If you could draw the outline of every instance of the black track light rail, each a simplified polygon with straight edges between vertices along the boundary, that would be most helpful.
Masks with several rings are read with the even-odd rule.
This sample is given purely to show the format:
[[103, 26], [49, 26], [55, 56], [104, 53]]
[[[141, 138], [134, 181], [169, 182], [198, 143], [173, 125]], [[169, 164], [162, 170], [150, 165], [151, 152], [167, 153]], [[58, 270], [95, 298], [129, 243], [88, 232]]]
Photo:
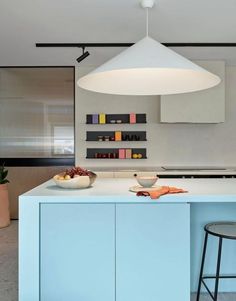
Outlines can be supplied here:
[[129, 47], [133, 45], [135, 43], [36, 43], [36, 47], [75, 47], [79, 48], [98, 47]]
[[[36, 43], [36, 47], [72, 47], [83, 48], [87, 48], [92, 47], [90, 48], [102, 47], [106, 48], [107, 47], [129, 47], [135, 44], [133, 43]], [[163, 43], [161, 44], [167, 47], [236, 47], [236, 43]]]

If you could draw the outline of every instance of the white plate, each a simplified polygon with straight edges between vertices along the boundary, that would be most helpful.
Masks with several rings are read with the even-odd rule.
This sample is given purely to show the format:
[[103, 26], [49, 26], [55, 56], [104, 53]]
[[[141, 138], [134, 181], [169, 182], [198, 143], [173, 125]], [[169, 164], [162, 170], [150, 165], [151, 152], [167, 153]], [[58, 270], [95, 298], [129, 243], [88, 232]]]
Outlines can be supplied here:
[[135, 185], [137, 186], [133, 186], [129, 188], [129, 191], [134, 192], [147, 191], [147, 192], [159, 190], [163, 187], [161, 186], [157, 186], [157, 185], [147, 188], [143, 187], [139, 185]]

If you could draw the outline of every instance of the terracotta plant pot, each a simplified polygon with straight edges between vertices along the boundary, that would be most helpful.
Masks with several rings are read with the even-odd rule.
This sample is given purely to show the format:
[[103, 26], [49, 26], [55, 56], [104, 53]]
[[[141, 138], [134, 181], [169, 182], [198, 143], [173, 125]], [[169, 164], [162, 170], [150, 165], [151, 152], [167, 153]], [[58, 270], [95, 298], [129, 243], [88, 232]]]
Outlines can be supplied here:
[[0, 184], [0, 228], [6, 227], [10, 225], [10, 219], [9, 204], [8, 189], [7, 184]]

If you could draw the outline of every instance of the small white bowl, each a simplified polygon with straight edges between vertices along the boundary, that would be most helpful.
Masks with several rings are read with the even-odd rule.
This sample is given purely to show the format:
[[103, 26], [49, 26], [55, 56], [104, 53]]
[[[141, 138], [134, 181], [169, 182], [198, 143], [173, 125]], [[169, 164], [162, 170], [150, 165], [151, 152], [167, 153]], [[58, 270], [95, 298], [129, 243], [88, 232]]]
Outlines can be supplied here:
[[61, 174], [53, 176], [53, 179], [57, 186], [67, 189], [82, 189], [90, 187], [94, 182], [96, 178], [96, 175], [94, 174], [91, 176], [79, 176], [72, 178], [68, 180], [59, 180], [58, 177]]
[[153, 186], [154, 186], [154, 185], [157, 181], [158, 180], [158, 176], [140, 176], [134, 175], [136, 179], [140, 186], [147, 188], [149, 188]]

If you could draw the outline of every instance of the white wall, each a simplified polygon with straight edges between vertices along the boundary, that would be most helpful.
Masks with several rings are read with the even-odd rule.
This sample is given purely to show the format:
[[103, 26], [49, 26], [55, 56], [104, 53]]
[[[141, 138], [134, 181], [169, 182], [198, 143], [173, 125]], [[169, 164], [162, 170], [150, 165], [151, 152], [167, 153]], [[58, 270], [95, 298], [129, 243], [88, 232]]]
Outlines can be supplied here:
[[[179, 165], [236, 166], [236, 67], [227, 66], [226, 69], [226, 122], [219, 124], [163, 124], [159, 123], [160, 108], [159, 97], [114, 96], [90, 92], [77, 88], [76, 93], [76, 145], [77, 149], [76, 154], [76, 163], [80, 165], [90, 167], [97, 166], [101, 167], [112, 166], [124, 167], [147, 166]], [[147, 142], [124, 142], [117, 147], [145, 147], [146, 145], [148, 160], [101, 160], [85, 159], [86, 155], [86, 147], [116, 147], [117, 144], [97, 142], [85, 142], [86, 134], [86, 130], [110, 130], [118, 129], [133, 130], [147, 130]], [[130, 112], [143, 113], [147, 113], [148, 125], [123, 125], [119, 126], [107, 125], [100, 126], [96, 125], [85, 125], [86, 114], [97, 113], [97, 112], [112, 113], [125, 113]], [[88, 73], [88, 69], [77, 69], [77, 76]]]

